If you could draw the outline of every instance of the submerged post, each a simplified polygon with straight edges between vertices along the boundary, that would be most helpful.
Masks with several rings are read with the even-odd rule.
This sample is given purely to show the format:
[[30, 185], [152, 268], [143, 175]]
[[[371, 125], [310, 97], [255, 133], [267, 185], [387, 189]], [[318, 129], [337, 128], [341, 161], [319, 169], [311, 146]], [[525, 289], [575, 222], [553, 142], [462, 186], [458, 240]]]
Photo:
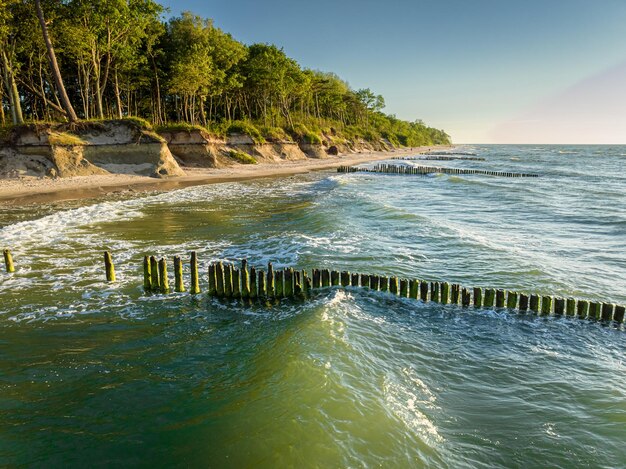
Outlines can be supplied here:
[[249, 274], [247, 264], [247, 260], [243, 258], [241, 265], [241, 296], [243, 299], [247, 299], [250, 297]]
[[443, 304], [447, 304], [449, 303], [450, 295], [450, 286], [448, 282], [442, 282], [440, 286], [441, 299], [441, 303]]
[[273, 265], [270, 261], [269, 263], [268, 261], [267, 283], [266, 281], [266, 295], [272, 299], [275, 295], [274, 274]]
[[426, 281], [420, 281], [419, 289], [420, 291], [420, 299], [425, 302], [428, 301], [428, 282]]
[[553, 300], [552, 297], [548, 296], [543, 296], [541, 302], [541, 314], [544, 315], [548, 315], [551, 313]]
[[494, 307], [495, 301], [495, 290], [493, 289], [485, 289], [484, 296], [484, 304], [483, 302], [484, 307], [490, 308]]
[[15, 269], [11, 253], [9, 249], [6, 249], [3, 251], [5, 263], [5, 268], [7, 273], [11, 273], [15, 272]]
[[165, 294], [169, 293], [169, 285], [166, 260], [163, 258], [161, 258], [158, 263], [159, 273], [161, 283], [160, 287], [161, 293]]
[[104, 259], [106, 275], [106, 280], [109, 282], [115, 282], [116, 279], [114, 266], [113, 264], [112, 257], [109, 251], [104, 252]]
[[151, 271], [150, 260], [148, 256], [144, 256], [143, 264], [144, 280], [143, 284], [144, 286], [144, 291], [149, 293], [152, 289], [152, 284]]
[[224, 269], [223, 264], [221, 261], [215, 264], [216, 284], [216, 295], [219, 297], [224, 297], [225, 293]]
[[473, 289], [473, 299], [474, 307], [479, 308], [482, 306], [483, 294], [482, 290], [480, 287], [476, 287], [474, 288]]
[[150, 256], [151, 281], [152, 291], [159, 292], [161, 288], [161, 284], [158, 266], [158, 262], [154, 256]]
[[274, 272], [274, 282], [275, 298], [282, 298], [285, 292], [284, 296], [288, 296], [286, 291], [284, 292], [284, 277], [286, 276], [286, 272], [282, 270], [278, 270]]
[[175, 285], [175, 292], [184, 292], [185, 290], [183, 279], [183, 270], [181, 258], [178, 256], [174, 256], [174, 263]]
[[509, 309], [515, 309], [517, 305], [518, 299], [518, 292], [509, 291], [507, 292], [507, 296], [506, 307]]
[[255, 267], [251, 267], [250, 272], [250, 298], [252, 299], [256, 299], [258, 295], [257, 290], [257, 275]]
[[208, 294], [211, 296], [216, 296], [217, 292], [216, 272], [215, 265], [214, 263], [211, 263], [208, 268]]
[[191, 277], [190, 294], [196, 294], [200, 293], [199, 283], [198, 266], [197, 254], [194, 250], [191, 254], [190, 266], [191, 268]]
[[224, 295], [229, 298], [231, 298], [233, 294], [233, 288], [232, 277], [233, 269], [232, 264], [228, 263], [228, 264], [224, 266]]

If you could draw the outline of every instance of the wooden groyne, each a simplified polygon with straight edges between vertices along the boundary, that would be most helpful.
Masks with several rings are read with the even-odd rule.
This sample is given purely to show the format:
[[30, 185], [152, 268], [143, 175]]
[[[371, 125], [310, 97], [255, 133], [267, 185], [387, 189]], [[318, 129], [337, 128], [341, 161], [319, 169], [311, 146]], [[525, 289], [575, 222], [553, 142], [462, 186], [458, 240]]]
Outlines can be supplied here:
[[[459, 305], [464, 308], [502, 309], [545, 316], [561, 316], [615, 323], [619, 325], [624, 324], [625, 306], [612, 303], [504, 290], [495, 288], [469, 287], [454, 283], [357, 273], [327, 269], [298, 270], [290, 267], [277, 270], [270, 261], [265, 270], [249, 266], [246, 259], [237, 264], [221, 261], [209, 263], [207, 270], [207, 292], [209, 296], [225, 299], [250, 300], [267, 300], [287, 298], [308, 299], [314, 291], [333, 287], [365, 289], [370, 291], [381, 292], [397, 297], [449, 305]], [[151, 267], [156, 262], [155, 258], [146, 256], [143, 261], [144, 277], [144, 289], [146, 293], [168, 293], [167, 270], [163, 267], [155, 277]], [[200, 293], [197, 270], [197, 255], [191, 253], [191, 283], [196, 282], [190, 293]], [[176, 291], [185, 291], [182, 278], [182, 269], [174, 257], [176, 277]], [[159, 264], [166, 261], [161, 259]]]
[[428, 152], [424, 155], [443, 156], [453, 155], [466, 156], [477, 156], [477, 153], [469, 152], [447, 152], [449, 151], [443, 152], [436, 152], [432, 151], [434, 152]]
[[424, 160], [431, 161], [450, 161], [455, 160], [478, 161], [486, 161], [486, 159], [482, 157], [466, 156], [457, 156], [435, 155], [425, 155], [421, 156], [416, 156], [396, 157], [390, 158], [394, 160], [415, 161], [420, 161]]
[[534, 178], [539, 176], [536, 174], [522, 173], [504, 172], [473, 169], [447, 168], [442, 167], [420, 166], [390, 165], [391, 164], [378, 164], [370, 168], [366, 168], [357, 166], [341, 166], [337, 168], [337, 173], [355, 173], [359, 172], [370, 173], [400, 174], [405, 175], [423, 175], [439, 173], [448, 174], [474, 174], [503, 177], [517, 177]]

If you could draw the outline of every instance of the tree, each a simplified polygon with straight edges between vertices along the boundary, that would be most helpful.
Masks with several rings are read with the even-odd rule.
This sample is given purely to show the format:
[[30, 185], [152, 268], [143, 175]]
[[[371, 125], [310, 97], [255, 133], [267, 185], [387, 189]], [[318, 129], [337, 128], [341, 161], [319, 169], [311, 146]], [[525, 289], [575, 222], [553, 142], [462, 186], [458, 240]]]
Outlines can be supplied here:
[[70, 122], [76, 122], [78, 118], [73, 108], [66, 91], [63, 82], [52, 43], [49, 37], [47, 28], [40, 2], [40, 0], [35, 0], [37, 15], [42, 29], [43, 37], [47, 50], [51, 69], [58, 93], [60, 97], [63, 107], [66, 111], [67, 117]]

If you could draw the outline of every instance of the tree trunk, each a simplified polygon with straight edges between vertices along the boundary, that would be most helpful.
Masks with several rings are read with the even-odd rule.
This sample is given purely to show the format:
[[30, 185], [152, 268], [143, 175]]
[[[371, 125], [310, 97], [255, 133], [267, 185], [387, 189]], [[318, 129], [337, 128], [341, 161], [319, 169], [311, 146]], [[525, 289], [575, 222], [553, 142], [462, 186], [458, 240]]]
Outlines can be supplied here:
[[23, 124], [23, 118], [20, 98], [12, 68], [8, 60], [5, 50], [2, 50], [2, 64], [4, 71], [4, 79], [10, 105], [13, 125]]
[[44, 40], [48, 53], [50, 64], [57, 89], [64, 109], [70, 122], [76, 122], [78, 119], [67, 94], [65, 89], [58, 65], [52, 43], [49, 37], [46, 24], [41, 6], [40, 0], [35, 0], [37, 14], [42, 30]]
[[[114, 81], [116, 102], [118, 118], [122, 120], [123, 114], [122, 109], [122, 105], [118, 80], [117, 66], [114, 72]], [[130, 109], [130, 100], [129, 102], [129, 111]]]

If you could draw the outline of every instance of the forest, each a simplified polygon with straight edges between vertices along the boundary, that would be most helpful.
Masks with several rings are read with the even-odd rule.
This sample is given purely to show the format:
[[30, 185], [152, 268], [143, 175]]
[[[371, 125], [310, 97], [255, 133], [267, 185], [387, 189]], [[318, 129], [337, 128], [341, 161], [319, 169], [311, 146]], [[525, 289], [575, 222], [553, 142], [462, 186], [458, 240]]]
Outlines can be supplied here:
[[347, 139], [377, 140], [385, 138], [395, 145], [412, 146], [450, 143], [449, 137], [444, 131], [428, 127], [420, 120], [408, 122], [384, 113], [385, 99], [368, 89], [355, 90], [334, 73], [303, 68], [280, 48], [271, 44], [243, 44], [214, 25], [213, 21], [185, 11], [180, 17], [169, 17], [163, 6], [152, 0], [0, 0], [0, 122], [4, 127], [29, 122], [74, 122], [80, 120], [140, 118], [159, 128], [190, 128], [200, 126], [215, 134], [223, 134], [239, 128], [257, 139], [296, 138], [319, 144], [321, 132], [331, 132]]

